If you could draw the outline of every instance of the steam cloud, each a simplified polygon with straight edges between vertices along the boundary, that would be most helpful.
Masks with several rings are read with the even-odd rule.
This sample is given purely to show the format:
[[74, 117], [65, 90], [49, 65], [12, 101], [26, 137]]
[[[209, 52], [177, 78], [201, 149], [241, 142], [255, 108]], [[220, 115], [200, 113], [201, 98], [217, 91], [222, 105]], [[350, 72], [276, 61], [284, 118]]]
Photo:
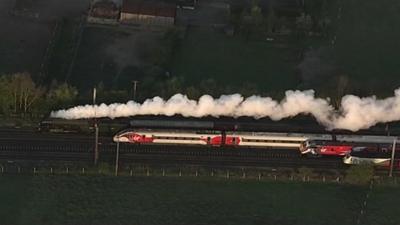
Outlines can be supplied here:
[[159, 97], [148, 99], [141, 104], [133, 101], [130, 101], [125, 104], [116, 103], [108, 105], [102, 104], [94, 106], [93, 105], [77, 106], [72, 108], [52, 112], [50, 117], [70, 119], [110, 117], [108, 118], [125, 117], [139, 115], [164, 115], [168, 116], [179, 115], [186, 117], [197, 117], [212, 116], [214, 117], [225, 116], [235, 117], [246, 116], [257, 118], [268, 117], [276, 121], [284, 118], [291, 117], [301, 114], [309, 114], [316, 118], [317, 121], [329, 129], [344, 129], [355, 131], [368, 128], [380, 122], [387, 122], [400, 120], [400, 88], [395, 91], [395, 96], [384, 99], [378, 99], [374, 96], [361, 98], [353, 95], [347, 95], [342, 98], [340, 108], [336, 109], [331, 105], [329, 99], [316, 98], [313, 90], [299, 91], [286, 91], [284, 99], [279, 102], [269, 97], [253, 96], [245, 98], [239, 94], [223, 95], [216, 99], [208, 95], [204, 95], [197, 101], [189, 99], [184, 95], [178, 93], [166, 101]]

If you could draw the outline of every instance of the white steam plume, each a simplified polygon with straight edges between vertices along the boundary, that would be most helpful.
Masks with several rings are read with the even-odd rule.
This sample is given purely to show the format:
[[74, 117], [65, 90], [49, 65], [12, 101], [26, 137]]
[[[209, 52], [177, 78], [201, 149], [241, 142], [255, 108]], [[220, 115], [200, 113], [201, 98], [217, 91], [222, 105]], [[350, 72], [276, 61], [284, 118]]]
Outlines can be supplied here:
[[354, 131], [370, 127], [380, 122], [386, 122], [400, 120], [400, 89], [396, 89], [394, 97], [379, 100], [374, 96], [362, 98], [352, 95], [343, 96], [340, 108], [337, 110], [330, 104], [329, 99], [315, 98], [313, 90], [299, 91], [286, 91], [284, 99], [279, 102], [269, 97], [252, 96], [245, 99], [241, 94], [223, 95], [216, 99], [209, 95], [204, 95], [197, 101], [189, 99], [184, 95], [178, 93], [166, 101], [159, 97], [155, 97], [147, 100], [141, 104], [133, 101], [130, 101], [125, 104], [116, 103], [108, 105], [104, 104], [94, 106], [92, 105], [78, 106], [68, 109], [51, 112], [51, 117], [70, 119], [101, 117], [108, 117], [112, 118], [133, 116], [138, 115], [164, 115], [168, 116], [179, 115], [187, 117], [197, 117], [212, 116], [214, 117], [225, 116], [235, 117], [246, 116], [257, 118], [268, 117], [273, 120], [277, 120], [302, 114], [309, 114], [316, 118], [317, 121], [329, 129], [346, 129]]

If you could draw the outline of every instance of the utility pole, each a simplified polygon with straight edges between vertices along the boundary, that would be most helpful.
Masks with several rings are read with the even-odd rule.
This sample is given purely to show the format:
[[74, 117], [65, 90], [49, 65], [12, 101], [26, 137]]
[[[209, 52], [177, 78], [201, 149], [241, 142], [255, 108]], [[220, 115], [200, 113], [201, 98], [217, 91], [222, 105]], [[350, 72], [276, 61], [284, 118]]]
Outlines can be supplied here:
[[388, 123], [386, 123], [386, 125], [385, 129], [387, 133], [387, 136], [390, 136], [390, 128]]
[[119, 160], [119, 143], [120, 143], [118, 139], [116, 149], [116, 153], [115, 168], [115, 176], [118, 176]]
[[97, 165], [99, 156], [98, 147], [98, 135], [99, 131], [97, 122], [96, 113], [96, 88], [94, 88], [93, 91], [93, 100], [94, 116], [94, 120], [95, 138], [94, 155], [94, 165]]
[[135, 102], [136, 98], [136, 94], [137, 86], [138, 81], [137, 80], [133, 80], [135, 81], [132, 81], [133, 85], [133, 99]]
[[395, 138], [393, 142], [392, 151], [390, 165], [389, 177], [392, 177], [393, 173], [394, 162], [396, 147], [396, 139], [398, 138]]

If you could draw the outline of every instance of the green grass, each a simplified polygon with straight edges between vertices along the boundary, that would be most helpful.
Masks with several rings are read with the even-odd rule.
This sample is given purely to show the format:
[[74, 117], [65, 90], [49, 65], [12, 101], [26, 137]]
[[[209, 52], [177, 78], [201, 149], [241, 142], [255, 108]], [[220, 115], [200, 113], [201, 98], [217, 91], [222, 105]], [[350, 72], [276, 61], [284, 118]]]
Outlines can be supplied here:
[[77, 42], [76, 38], [78, 34], [79, 23], [80, 21], [76, 19], [72, 19], [62, 18], [58, 23], [58, 25], [54, 39], [54, 42], [49, 53], [48, 65], [47, 72], [49, 77], [46, 78], [49, 83], [54, 79], [58, 80], [60, 82], [66, 81], [68, 74], [69, 68], [72, 62], [74, 55], [74, 49], [76, 48]]
[[0, 224], [18, 224], [17, 220], [21, 215], [25, 207], [27, 200], [30, 196], [26, 190], [29, 186], [27, 185], [31, 183], [32, 179], [31, 177], [0, 177]]
[[367, 212], [366, 216], [362, 222], [367, 222], [372, 225], [379, 225], [383, 224], [388, 225], [396, 225], [400, 223], [400, 218], [398, 206], [398, 196], [400, 196], [400, 188], [376, 188], [372, 193], [367, 203], [367, 207], [366, 208]]
[[116, 65], [114, 61], [106, 52], [106, 47], [117, 38], [126, 35], [122, 32], [116, 31], [112, 29], [108, 30], [103, 28], [98, 28], [88, 27], [83, 30], [82, 38], [77, 55], [74, 67], [68, 81], [72, 84], [76, 86], [81, 90], [89, 89], [102, 81], [104, 85], [111, 86], [113, 78], [117, 73]]
[[384, 0], [379, 2], [371, 0], [354, 0], [350, 1], [342, 1], [342, 16], [338, 22], [337, 41], [335, 48], [335, 52], [338, 63], [344, 72], [351, 77], [355, 86], [359, 88], [362, 87], [370, 92], [365, 94], [393, 94], [393, 89], [397, 88], [400, 84], [398, 63], [400, 54], [400, 30], [396, 28], [400, 26], [400, 5], [398, 1], [394, 0]]
[[[164, 178], [87, 176], [1, 176], [0, 181], [0, 216], [2, 224], [42, 224], [161, 224], [295, 224], [355, 224], [360, 208], [365, 196], [366, 188], [331, 184], [268, 182], [232, 180], [201, 178]], [[378, 216], [386, 218], [386, 223], [379, 224], [392, 224], [396, 221], [400, 221], [400, 216], [396, 213], [396, 201], [389, 198], [390, 193], [399, 194], [399, 189], [378, 188], [372, 194], [367, 216], [373, 218], [364, 220], [363, 224], [378, 224]]]
[[227, 86], [240, 87], [245, 83], [256, 84], [261, 91], [282, 91], [291, 88], [295, 88], [298, 83], [295, 73], [295, 61], [293, 49], [290, 41], [282, 40], [277, 40], [273, 42], [245, 40], [239, 35], [232, 37], [228, 37], [223, 32], [202, 28], [192, 28], [187, 31], [187, 34], [174, 58], [172, 66], [173, 74], [177, 76], [183, 76], [188, 83], [194, 85], [203, 80], [211, 78], [215, 80], [223, 87]]

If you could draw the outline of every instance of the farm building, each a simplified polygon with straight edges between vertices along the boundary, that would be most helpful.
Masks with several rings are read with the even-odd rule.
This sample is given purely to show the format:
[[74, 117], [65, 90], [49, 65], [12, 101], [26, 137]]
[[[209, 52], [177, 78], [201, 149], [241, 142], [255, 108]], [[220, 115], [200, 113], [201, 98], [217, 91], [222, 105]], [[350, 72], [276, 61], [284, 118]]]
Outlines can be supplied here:
[[175, 25], [176, 11], [176, 4], [171, 4], [158, 1], [154, 0], [124, 0], [122, 5], [120, 21], [123, 24], [129, 24], [142, 26], [157, 27], [169, 27]]
[[197, 3], [197, 0], [178, 0], [177, 3], [178, 8], [185, 9], [189, 9], [194, 10]]
[[119, 6], [116, 2], [108, 0], [101, 0], [93, 3], [92, 3], [87, 20], [92, 23], [109, 24], [117, 24], [119, 19], [120, 11]]

